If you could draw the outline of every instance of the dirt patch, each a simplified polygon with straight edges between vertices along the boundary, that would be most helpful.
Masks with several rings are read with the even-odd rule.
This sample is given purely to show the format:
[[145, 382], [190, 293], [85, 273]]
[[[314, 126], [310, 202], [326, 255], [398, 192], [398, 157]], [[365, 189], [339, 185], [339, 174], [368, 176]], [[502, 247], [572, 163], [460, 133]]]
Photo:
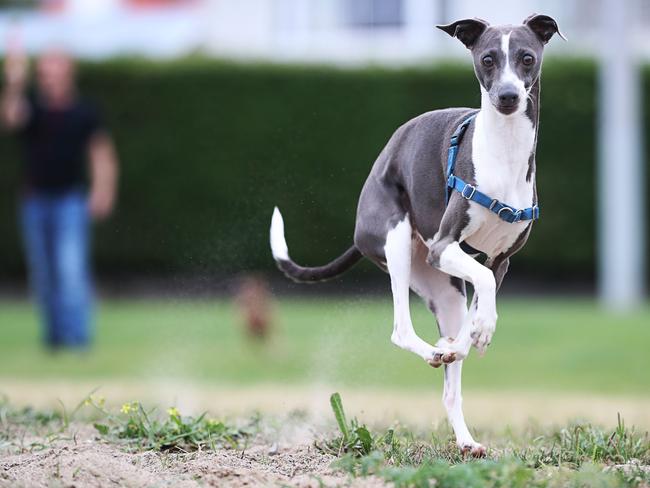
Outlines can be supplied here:
[[91, 427], [80, 424], [74, 425], [55, 437], [21, 435], [17, 441], [0, 452], [0, 487], [101, 487], [114, 486], [137, 487], [164, 486], [186, 488], [204, 486], [234, 487], [255, 486], [288, 486], [303, 487], [338, 486], [373, 487], [386, 485], [377, 478], [353, 479], [331, 467], [334, 457], [315, 448], [313, 441], [289, 445], [286, 439], [286, 432], [279, 436], [280, 443], [261, 436], [245, 449], [224, 449], [189, 453], [129, 452], [123, 447], [103, 441]]

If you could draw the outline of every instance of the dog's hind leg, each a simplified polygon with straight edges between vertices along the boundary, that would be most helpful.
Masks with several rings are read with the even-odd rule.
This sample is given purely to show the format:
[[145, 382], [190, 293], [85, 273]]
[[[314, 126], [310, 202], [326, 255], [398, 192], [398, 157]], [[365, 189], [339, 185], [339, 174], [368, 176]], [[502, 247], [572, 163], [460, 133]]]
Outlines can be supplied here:
[[[427, 249], [423, 244], [419, 245], [413, 253], [411, 267], [411, 288], [421, 296], [429, 308], [435, 315], [441, 335], [451, 342], [456, 338], [460, 331], [468, 313], [464, 282], [429, 266], [426, 262]], [[462, 408], [461, 381], [463, 360], [458, 360], [450, 364], [444, 364], [444, 380], [443, 403], [447, 412], [449, 421], [454, 431], [459, 449], [464, 453], [477, 457], [483, 457], [486, 453], [485, 448], [474, 440], [466, 425]]]
[[455, 433], [457, 445], [463, 454], [468, 454], [474, 457], [484, 457], [486, 453], [485, 447], [474, 440], [465, 422], [462, 405], [461, 383], [463, 360], [445, 365], [444, 378], [443, 403], [447, 412], [449, 421]]
[[411, 268], [412, 238], [412, 230], [407, 214], [392, 230], [387, 233], [384, 249], [387, 269], [390, 275], [392, 292], [394, 304], [394, 327], [391, 339], [395, 345], [418, 355], [433, 366], [437, 367], [444, 363], [449, 363], [455, 361], [455, 355], [445, 348], [434, 347], [417, 336], [412, 324], [409, 305], [409, 295]]

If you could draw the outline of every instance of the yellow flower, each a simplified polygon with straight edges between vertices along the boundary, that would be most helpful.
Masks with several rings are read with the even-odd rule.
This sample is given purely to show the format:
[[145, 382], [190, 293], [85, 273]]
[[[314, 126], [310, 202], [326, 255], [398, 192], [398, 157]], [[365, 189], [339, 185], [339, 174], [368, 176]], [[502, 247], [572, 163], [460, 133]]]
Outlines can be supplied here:
[[167, 412], [170, 417], [180, 417], [180, 413], [176, 407], [172, 407], [168, 409]]
[[121, 409], [121, 413], [126, 414], [130, 413], [133, 409], [133, 408], [132, 404], [128, 403], [126, 403], [122, 405]]

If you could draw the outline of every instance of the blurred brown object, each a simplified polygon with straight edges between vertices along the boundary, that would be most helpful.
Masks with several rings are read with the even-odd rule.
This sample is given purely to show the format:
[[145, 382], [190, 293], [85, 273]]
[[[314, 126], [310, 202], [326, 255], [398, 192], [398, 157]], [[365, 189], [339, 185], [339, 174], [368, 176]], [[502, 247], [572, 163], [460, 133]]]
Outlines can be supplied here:
[[272, 296], [267, 282], [263, 277], [256, 275], [247, 275], [241, 278], [235, 297], [235, 301], [239, 307], [247, 333], [253, 338], [257, 340], [265, 340], [268, 336], [270, 330], [272, 319]]

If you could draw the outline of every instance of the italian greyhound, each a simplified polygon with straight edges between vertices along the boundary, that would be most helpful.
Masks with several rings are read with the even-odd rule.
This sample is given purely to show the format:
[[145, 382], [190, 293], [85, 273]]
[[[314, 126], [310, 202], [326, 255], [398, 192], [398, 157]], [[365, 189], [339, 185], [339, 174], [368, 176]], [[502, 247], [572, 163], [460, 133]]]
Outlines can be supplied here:
[[[474, 440], [466, 425], [461, 404], [461, 367], [473, 344], [482, 355], [492, 340], [497, 320], [496, 294], [508, 269], [509, 259], [526, 243], [534, 220], [538, 218], [535, 153], [539, 115], [540, 79], [543, 49], [554, 34], [562, 35], [555, 20], [545, 15], [532, 15], [520, 25], [492, 26], [480, 19], [468, 19], [437, 27], [460, 41], [470, 50], [481, 93], [481, 109], [451, 108], [428, 112], [405, 123], [392, 136], [372, 167], [359, 197], [353, 245], [338, 258], [321, 267], [301, 267], [290, 259], [284, 233], [283, 219], [277, 207], [273, 213], [270, 234], [271, 249], [278, 266], [291, 279], [301, 282], [323, 281], [343, 273], [365, 256], [390, 275], [394, 307], [394, 325], [391, 342], [418, 355], [433, 367], [444, 365], [443, 402], [462, 453], [477, 457], [486, 456], [486, 448]], [[410, 289], [422, 297], [436, 318], [441, 337], [434, 346], [418, 337], [412, 324], [409, 306]], [[464, 282], [470, 282], [474, 291], [469, 307]], [[483, 256], [483, 264], [475, 258]]]

